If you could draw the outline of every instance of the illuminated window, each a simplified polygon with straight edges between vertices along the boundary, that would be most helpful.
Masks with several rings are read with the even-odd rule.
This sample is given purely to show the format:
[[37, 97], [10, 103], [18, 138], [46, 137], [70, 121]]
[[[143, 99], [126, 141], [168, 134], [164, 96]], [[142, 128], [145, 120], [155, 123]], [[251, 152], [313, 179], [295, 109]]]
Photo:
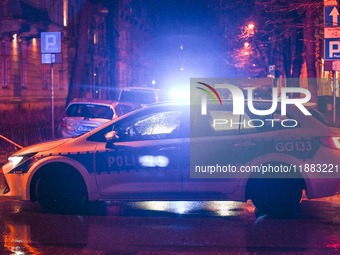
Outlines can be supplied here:
[[63, 0], [63, 25], [66, 26], [67, 26], [68, 18], [68, 0]]

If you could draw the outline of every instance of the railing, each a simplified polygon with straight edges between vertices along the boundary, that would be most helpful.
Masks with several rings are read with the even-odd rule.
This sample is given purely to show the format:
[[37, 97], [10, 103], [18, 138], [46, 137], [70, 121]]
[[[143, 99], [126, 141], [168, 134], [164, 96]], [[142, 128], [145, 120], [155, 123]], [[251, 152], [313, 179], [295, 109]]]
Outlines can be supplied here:
[[17, 144], [9, 139], [1, 135], [0, 134], [0, 138], [1, 138], [13, 145], [18, 148], [20, 149], [24, 148], [22, 146]]
[[[0, 156], [5, 155], [7, 156], [18, 150], [21, 146], [24, 147], [37, 143], [53, 139], [52, 138], [52, 130], [51, 125], [52, 124], [48, 123], [42, 126], [37, 124], [19, 125], [20, 124], [1, 125], [0, 129]], [[1, 139], [4, 137], [9, 140]], [[57, 130], [57, 126], [56, 124], [55, 130]], [[11, 142], [7, 141], [10, 140]]]

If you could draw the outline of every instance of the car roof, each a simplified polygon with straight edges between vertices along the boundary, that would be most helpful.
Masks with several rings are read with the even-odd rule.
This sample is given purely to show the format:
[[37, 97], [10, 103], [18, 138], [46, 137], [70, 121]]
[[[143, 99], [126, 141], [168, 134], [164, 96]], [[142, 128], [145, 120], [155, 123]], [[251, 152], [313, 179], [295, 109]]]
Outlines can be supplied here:
[[130, 89], [137, 90], [148, 90], [157, 91], [161, 91], [161, 90], [157, 88], [145, 87], [123, 87], [119, 89], [124, 90], [132, 90]]
[[73, 99], [70, 103], [70, 104], [77, 103], [94, 103], [98, 104], [113, 105], [119, 102], [114, 100], [109, 100], [93, 99], [77, 98]]

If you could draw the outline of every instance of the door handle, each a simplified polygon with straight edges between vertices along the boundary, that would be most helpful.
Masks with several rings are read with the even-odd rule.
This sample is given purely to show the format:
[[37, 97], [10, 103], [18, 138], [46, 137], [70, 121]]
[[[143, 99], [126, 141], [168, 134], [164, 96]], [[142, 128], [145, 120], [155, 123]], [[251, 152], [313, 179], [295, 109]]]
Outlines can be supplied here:
[[249, 147], [257, 145], [254, 143], [245, 142], [247, 143], [242, 143], [234, 144], [234, 147]]
[[170, 147], [164, 147], [159, 149], [159, 151], [177, 151], [181, 149], [178, 147], [172, 146]]

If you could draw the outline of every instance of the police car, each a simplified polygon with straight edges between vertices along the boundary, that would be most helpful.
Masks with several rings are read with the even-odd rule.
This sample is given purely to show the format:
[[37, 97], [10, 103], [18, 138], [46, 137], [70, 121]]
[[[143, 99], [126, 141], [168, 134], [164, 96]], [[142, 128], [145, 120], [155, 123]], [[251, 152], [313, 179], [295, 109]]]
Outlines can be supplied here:
[[[64, 212], [74, 211], [86, 201], [109, 200], [135, 201], [142, 200], [223, 200], [246, 201], [250, 198], [260, 211], [269, 213], [290, 212], [298, 205], [304, 189], [308, 198], [318, 198], [337, 194], [340, 189], [339, 169], [337, 165], [340, 154], [340, 130], [317, 111], [310, 109], [312, 116], [305, 116], [294, 104], [287, 108], [287, 115], [280, 115], [280, 111], [275, 111], [269, 116], [253, 116], [249, 111], [242, 115], [232, 115], [232, 102], [226, 101], [222, 106], [209, 104], [206, 116], [200, 114], [200, 107], [182, 103], [158, 103], [129, 113], [78, 137], [47, 142], [27, 147], [11, 155], [7, 164], [2, 167], [7, 186], [3, 195], [17, 200], [39, 201], [41, 205], [51, 211]], [[292, 175], [274, 176], [274, 171], [266, 175], [264, 169], [289, 169]], [[271, 104], [263, 102], [255, 102], [256, 109], [269, 109]]]

